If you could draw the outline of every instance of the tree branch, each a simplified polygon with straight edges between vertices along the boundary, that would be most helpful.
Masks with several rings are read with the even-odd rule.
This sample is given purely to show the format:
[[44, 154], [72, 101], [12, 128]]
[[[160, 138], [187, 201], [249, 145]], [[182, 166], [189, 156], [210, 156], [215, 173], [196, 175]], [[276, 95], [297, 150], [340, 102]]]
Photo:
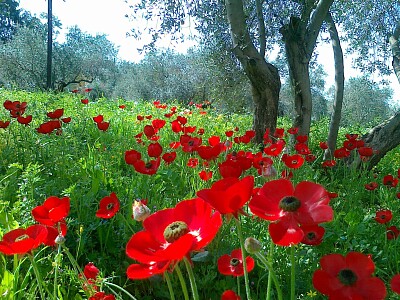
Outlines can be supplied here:
[[256, 6], [258, 25], [259, 41], [260, 47], [259, 52], [263, 57], [265, 56], [266, 46], [266, 32], [264, 19], [263, 15], [262, 6], [263, 0], [255, 0], [256, 2]]
[[311, 15], [310, 21], [307, 30], [305, 42], [306, 42], [306, 52], [308, 56], [311, 56], [315, 46], [317, 37], [318, 37], [321, 26], [334, 0], [319, 0], [319, 1]]
[[393, 35], [391, 35], [389, 39], [389, 43], [391, 48], [393, 58], [392, 65], [394, 71], [397, 78], [400, 84], [400, 44], [399, 40], [400, 32], [400, 22], [398, 22], [395, 29], [393, 33]]

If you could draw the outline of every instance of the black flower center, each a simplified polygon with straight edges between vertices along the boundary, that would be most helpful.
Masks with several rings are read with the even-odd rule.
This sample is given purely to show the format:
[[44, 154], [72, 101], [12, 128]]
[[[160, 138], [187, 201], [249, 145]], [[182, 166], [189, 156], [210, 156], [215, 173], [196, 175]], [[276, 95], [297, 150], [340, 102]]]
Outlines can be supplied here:
[[152, 168], [152, 164], [153, 163], [149, 162], [145, 164], [146, 169], [151, 169]]
[[114, 203], [111, 203], [107, 204], [107, 208], [106, 206], [107, 210], [112, 210], [114, 207]]
[[240, 260], [236, 258], [232, 258], [230, 261], [230, 265], [233, 266], [237, 266], [240, 262]]
[[344, 269], [339, 272], [338, 277], [339, 279], [344, 285], [349, 286], [353, 285], [357, 280], [357, 276], [356, 275], [352, 270], [348, 269]]
[[314, 232], [311, 232], [307, 233], [307, 238], [308, 240], [312, 240], [316, 239], [316, 234]]
[[186, 223], [182, 221], [175, 221], [167, 226], [165, 229], [163, 234], [166, 241], [170, 243], [174, 242], [182, 236], [189, 232], [189, 231], [188, 227]]
[[289, 196], [285, 197], [280, 201], [279, 206], [283, 211], [289, 212], [293, 212], [298, 210], [301, 205], [301, 204], [300, 200], [293, 196]]

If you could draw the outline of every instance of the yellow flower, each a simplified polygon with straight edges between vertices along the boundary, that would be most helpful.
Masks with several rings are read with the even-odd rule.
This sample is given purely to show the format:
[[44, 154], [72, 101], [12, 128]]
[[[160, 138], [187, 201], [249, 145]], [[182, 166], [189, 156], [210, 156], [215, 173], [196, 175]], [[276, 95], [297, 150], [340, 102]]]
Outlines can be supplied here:
[[311, 297], [312, 298], [318, 295], [317, 294], [315, 291], [309, 290], [311, 291], [307, 292], [307, 296]]

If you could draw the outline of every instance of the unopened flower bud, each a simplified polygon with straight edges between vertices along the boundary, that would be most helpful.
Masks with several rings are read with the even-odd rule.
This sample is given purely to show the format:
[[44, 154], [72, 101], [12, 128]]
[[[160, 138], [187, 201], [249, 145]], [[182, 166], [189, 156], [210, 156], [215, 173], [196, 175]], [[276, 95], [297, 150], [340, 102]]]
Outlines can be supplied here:
[[62, 234], [60, 234], [56, 237], [55, 242], [56, 244], [60, 245], [64, 243], [66, 239], [65, 238]]
[[244, 245], [247, 252], [251, 254], [252, 254], [256, 253], [260, 251], [262, 247], [262, 244], [256, 239], [252, 237], [248, 237], [250, 238], [246, 238]]
[[139, 201], [135, 200], [133, 206], [132, 204], [132, 209], [133, 213], [132, 218], [137, 221], [144, 221], [150, 214], [150, 209], [141, 201]]

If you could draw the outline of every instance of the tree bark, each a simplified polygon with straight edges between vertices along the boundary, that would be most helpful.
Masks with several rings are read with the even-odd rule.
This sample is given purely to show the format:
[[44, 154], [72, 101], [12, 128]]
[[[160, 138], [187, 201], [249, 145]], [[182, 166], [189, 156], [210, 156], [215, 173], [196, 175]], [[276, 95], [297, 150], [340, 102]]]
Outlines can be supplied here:
[[284, 41], [289, 70], [290, 81], [294, 97], [295, 118], [293, 126], [299, 128], [299, 135], [308, 135], [310, 130], [312, 109], [312, 102], [309, 72], [309, 64], [322, 23], [334, 0], [319, 0], [318, 4], [313, 8], [313, 1], [305, 1], [302, 11], [302, 17], [291, 17], [290, 22], [280, 29]]
[[227, 15], [231, 30], [231, 36], [233, 47], [233, 52], [240, 62], [246, 74], [250, 81], [252, 89], [252, 96], [254, 105], [253, 128], [256, 132], [255, 143], [262, 143], [264, 134], [267, 128], [272, 133], [275, 131], [277, 120], [279, 93], [281, 85], [280, 78], [277, 68], [271, 64], [266, 62], [263, 55], [261, 55], [252, 42], [249, 33], [247, 29], [242, 0], [225, 0]]
[[339, 37], [336, 26], [330, 13], [328, 12], [325, 20], [328, 25], [328, 29], [332, 45], [334, 57], [335, 77], [335, 93], [334, 98], [333, 111], [331, 117], [329, 131], [327, 140], [328, 148], [324, 154], [324, 159], [332, 159], [332, 154], [336, 147], [336, 145], [338, 134], [341, 117], [344, 89], [344, 71], [343, 52], [341, 46]]
[[400, 34], [400, 22], [398, 22], [396, 27], [394, 33], [390, 36], [389, 41], [393, 57], [392, 66], [396, 76], [400, 84], [400, 44], [399, 40]]

